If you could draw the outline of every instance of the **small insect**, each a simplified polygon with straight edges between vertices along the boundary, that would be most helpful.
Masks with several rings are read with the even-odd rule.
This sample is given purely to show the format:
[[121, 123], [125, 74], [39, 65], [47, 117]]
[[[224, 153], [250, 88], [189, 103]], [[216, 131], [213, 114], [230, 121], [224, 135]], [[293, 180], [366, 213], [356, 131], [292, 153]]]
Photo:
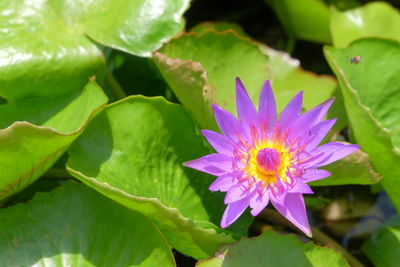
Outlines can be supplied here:
[[355, 56], [351, 58], [350, 61], [351, 64], [359, 64], [361, 59], [361, 56]]

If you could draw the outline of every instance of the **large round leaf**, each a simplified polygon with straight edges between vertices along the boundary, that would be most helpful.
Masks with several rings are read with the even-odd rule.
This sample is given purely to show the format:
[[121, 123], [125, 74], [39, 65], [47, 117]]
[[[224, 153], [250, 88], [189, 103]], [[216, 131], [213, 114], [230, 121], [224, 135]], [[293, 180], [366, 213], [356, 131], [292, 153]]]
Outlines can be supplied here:
[[[0, 47], [0, 58], [11, 59], [14, 66], [35, 65], [40, 72], [33, 72], [36, 76], [43, 71], [48, 72], [47, 68], [56, 71], [60, 64], [53, 64], [61, 62], [71, 73], [74, 67], [93, 64], [100, 53], [94, 44], [90, 42], [86, 35], [102, 44], [138, 55], [147, 55], [158, 48], [165, 42], [180, 31], [183, 27], [182, 14], [188, 6], [189, 0], [140, 0], [136, 1], [122, 0], [113, 1], [57, 0], [5, 0], [0, 3], [0, 11], [2, 15], [0, 19], [0, 37], [2, 41]], [[21, 77], [25, 77], [20, 73], [15, 73]], [[66, 79], [67, 82], [76, 82]], [[26, 71], [19, 67], [20, 71]], [[67, 76], [65, 72], [63, 76]]]
[[397, 40], [400, 41], [400, 14], [398, 10], [392, 7], [388, 3], [382, 2], [373, 2], [357, 8], [345, 11], [340, 11], [334, 8], [332, 8], [330, 16], [330, 26], [334, 47], [341, 48], [348, 46], [352, 41], [362, 38], [369, 37], [379, 37]]
[[235, 77], [241, 77], [252, 99], [256, 103], [263, 84], [266, 79], [270, 79], [280, 109], [300, 90], [305, 90], [305, 107], [309, 108], [327, 99], [333, 93], [336, 83], [333, 79], [326, 76], [317, 76], [299, 68], [299, 61], [291, 58], [286, 54], [261, 45], [237, 34], [232, 30], [217, 32], [212, 24], [207, 32], [201, 27], [201, 34], [189, 33], [171, 41], [154, 54], [154, 59], [159, 69], [179, 100], [203, 128], [215, 129], [215, 123], [211, 113], [211, 104], [216, 103], [235, 114], [235, 94], [234, 81]]
[[68, 26], [48, 4], [57, 1], [5, 0], [0, 2], [0, 54], [0, 95], [8, 100], [9, 103], [29, 98], [59, 95], [80, 90], [87, 82], [89, 77], [94, 75], [101, 80], [105, 68], [103, 56], [95, 44], [91, 43], [81, 32]]
[[[83, 134], [69, 150], [70, 158], [66, 168], [72, 175], [118, 202], [145, 215], [154, 222], [166, 236], [171, 245], [182, 252], [196, 258], [202, 258], [212, 254], [221, 243], [233, 242], [232, 235], [224, 232], [214, 225], [219, 223], [224, 207], [222, 194], [209, 192], [208, 187], [214, 178], [209, 175], [183, 167], [183, 162], [209, 154], [209, 148], [205, 147], [203, 138], [197, 133], [193, 122], [181, 106], [169, 103], [162, 98], [149, 98], [134, 96], [109, 106], [93, 120]], [[249, 216], [245, 216], [230, 229], [245, 234], [249, 223]]]
[[201, 267], [211, 267], [228, 266], [232, 267], [241, 266], [263, 266], [267, 267], [284, 266], [337, 266], [339, 267], [348, 266], [346, 260], [337, 252], [327, 247], [322, 247], [316, 246], [311, 242], [304, 244], [293, 235], [281, 235], [271, 231], [267, 231], [257, 237], [250, 239], [243, 239], [236, 243], [224, 246], [220, 249], [216, 256], [199, 262], [196, 266]]
[[151, 222], [142, 215], [117, 204], [84, 185], [70, 181], [49, 193], [40, 193], [27, 203], [0, 210], [0, 261], [3, 266], [157, 266], [174, 266], [174, 259], [165, 239]]
[[108, 100], [101, 90], [94, 82], [90, 82], [84, 89], [72, 94], [61, 95], [50, 98], [36, 98], [12, 102], [0, 106], [0, 127], [5, 127], [13, 123], [12, 125], [0, 131], [0, 166], [1, 170], [0, 177], [0, 199], [3, 199], [21, 190], [33, 182], [49, 168], [61, 155], [67, 148], [82, 132], [88, 122], [92, 118], [103, 108]]
[[[400, 72], [400, 46], [399, 42], [380, 39], [363, 39], [353, 43], [345, 49], [337, 49], [330, 47], [325, 47], [325, 55], [331, 67], [339, 79], [340, 85], [344, 98], [345, 105], [354, 137], [363, 150], [368, 153], [373, 164], [377, 171], [384, 176], [381, 181], [384, 188], [389, 194], [398, 210], [400, 210], [400, 188], [397, 183], [400, 176], [400, 154], [399, 150], [400, 146]], [[360, 61], [356, 64], [352, 63], [351, 58], [355, 56], [361, 56]]]

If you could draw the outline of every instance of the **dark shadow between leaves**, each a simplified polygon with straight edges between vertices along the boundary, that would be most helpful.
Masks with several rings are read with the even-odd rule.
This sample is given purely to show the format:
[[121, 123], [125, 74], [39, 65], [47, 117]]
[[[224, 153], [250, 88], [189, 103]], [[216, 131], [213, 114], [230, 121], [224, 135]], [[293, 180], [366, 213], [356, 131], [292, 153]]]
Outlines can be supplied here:
[[39, 126], [43, 125], [47, 121], [56, 114], [58, 113], [71, 103], [74, 100], [80, 96], [82, 90], [78, 90], [71, 94], [71, 93], [43, 98], [39, 97], [30, 98], [18, 100], [17, 102], [9, 102], [6, 104], [0, 106], [0, 129], [6, 128], [16, 121], [26, 121]]

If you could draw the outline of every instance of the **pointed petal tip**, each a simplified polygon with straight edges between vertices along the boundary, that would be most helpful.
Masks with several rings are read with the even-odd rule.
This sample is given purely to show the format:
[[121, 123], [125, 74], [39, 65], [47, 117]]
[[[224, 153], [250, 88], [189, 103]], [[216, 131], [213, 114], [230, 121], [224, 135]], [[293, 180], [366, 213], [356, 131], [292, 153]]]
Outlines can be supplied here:
[[302, 90], [298, 92], [293, 98], [296, 98], [297, 97], [302, 99], [304, 94], [304, 91]]
[[185, 167], [190, 167], [188, 165], [190, 161], [186, 161], [188, 162], [184, 162], [181, 164]]
[[311, 229], [307, 230], [309, 231], [303, 231], [303, 232], [308, 238], [312, 238], [313, 235]]
[[258, 214], [263, 210], [259, 210], [251, 209], [250, 212], [252, 215], [253, 216], [255, 217], [259, 215]]
[[199, 157], [199, 159], [195, 159], [188, 161], [182, 163], [183, 166], [186, 167], [194, 169], [196, 169], [193, 165], [193, 164], [197, 164], [200, 159]]
[[326, 105], [330, 107], [336, 99], [335, 97], [330, 97], [330, 98], [320, 104], [321, 107], [323, 105], [324, 106]]
[[212, 104], [212, 108], [213, 110], [218, 109], [218, 110], [223, 108], [220, 107], [216, 104]]
[[272, 90], [272, 88], [270, 80], [265, 80], [263, 87], [264, 88], [266, 88], [267, 90], [267, 88]]
[[237, 77], [235, 78], [236, 88], [238, 88], [238, 86], [242, 86], [243, 88], [243, 83], [239, 77]]
[[271, 84], [269, 80], [266, 80], [263, 85], [261, 92], [261, 96], [264, 95], [268, 96], [268, 98], [267, 99], [263, 99], [263, 101], [271, 101], [273, 100], [275, 102], [273, 91]]

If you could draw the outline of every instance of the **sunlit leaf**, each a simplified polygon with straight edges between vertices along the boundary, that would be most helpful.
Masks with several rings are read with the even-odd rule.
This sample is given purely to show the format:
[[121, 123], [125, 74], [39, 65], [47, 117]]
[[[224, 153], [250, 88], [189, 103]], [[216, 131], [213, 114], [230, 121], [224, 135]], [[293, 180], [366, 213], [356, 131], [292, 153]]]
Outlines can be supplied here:
[[344, 11], [340, 11], [334, 8], [332, 8], [330, 16], [330, 27], [334, 46], [340, 48], [346, 47], [348, 45], [353, 41], [361, 38], [370, 37], [378, 37], [391, 39], [400, 41], [400, 14], [398, 10], [392, 7], [388, 3], [382, 2], [373, 2], [360, 7]]
[[60, 95], [50, 98], [34, 98], [22, 101], [11, 102], [0, 106], [0, 125], [7, 128], [0, 130], [0, 166], [1, 170], [0, 177], [0, 199], [3, 199], [21, 190], [33, 182], [51, 166], [62, 154], [67, 148], [82, 132], [88, 122], [103, 108], [108, 100], [101, 90], [94, 82], [90, 82], [84, 89], [73, 94]]
[[27, 203], [0, 210], [0, 260], [3, 266], [158, 266], [175, 266], [173, 256], [165, 239], [151, 222], [142, 215], [117, 204], [86, 186], [70, 181], [49, 193], [40, 193]]
[[[400, 162], [400, 107], [399, 103], [400, 99], [400, 67], [400, 46], [399, 42], [380, 39], [363, 39], [353, 43], [345, 49], [337, 49], [330, 47], [325, 47], [325, 55], [329, 63], [339, 80], [352, 132], [357, 142], [365, 152], [369, 154], [371, 161], [378, 173], [383, 175], [381, 182], [384, 188], [388, 193], [398, 210], [400, 209], [400, 188], [397, 183], [400, 176], [400, 168], [398, 162]], [[360, 56], [360, 61], [356, 64], [350, 59], [355, 56]]]
[[288, 54], [274, 50], [237, 34], [232, 30], [218, 32], [211, 28], [201, 34], [190, 33], [168, 43], [158, 52], [154, 54], [154, 59], [162, 74], [180, 101], [191, 113], [202, 128], [215, 129], [215, 123], [211, 113], [211, 104], [215, 102], [235, 115], [235, 88], [234, 81], [235, 77], [241, 77], [252, 99], [256, 103], [263, 84], [266, 79], [270, 78], [278, 104], [278, 109], [282, 109], [287, 102], [300, 90], [304, 90], [305, 102], [304, 108], [308, 109], [325, 100], [332, 94], [336, 84], [335, 80], [327, 76], [319, 76], [301, 69], [298, 60], [290, 58]]
[[[204, 140], [195, 129], [195, 125], [181, 106], [169, 103], [162, 98], [146, 98], [139, 95], [110, 105], [92, 121], [84, 133], [69, 149], [70, 158], [67, 167], [68, 171], [83, 182], [116, 201], [129, 208], [142, 213], [156, 224], [165, 235], [171, 245], [178, 250], [195, 258], [203, 258], [213, 254], [220, 244], [232, 242], [240, 235], [223, 232], [218, 226], [224, 209], [223, 194], [210, 192], [208, 188], [215, 177], [184, 167], [182, 163], [208, 154], [209, 150], [204, 144]], [[245, 215], [229, 229], [242, 235], [246, 235], [250, 217]]]

